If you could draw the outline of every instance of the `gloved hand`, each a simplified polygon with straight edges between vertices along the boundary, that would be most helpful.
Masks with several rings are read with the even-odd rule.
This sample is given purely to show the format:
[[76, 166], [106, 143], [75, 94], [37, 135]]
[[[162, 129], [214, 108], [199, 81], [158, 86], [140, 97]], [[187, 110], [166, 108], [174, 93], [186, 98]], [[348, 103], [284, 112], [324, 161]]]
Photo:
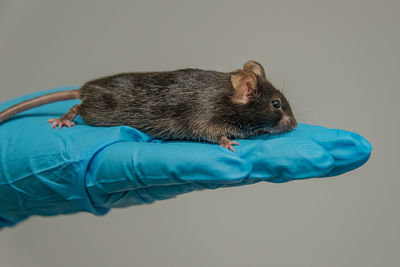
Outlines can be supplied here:
[[[24, 112], [0, 125], [0, 227], [13, 225], [32, 215], [51, 215], [64, 214], [86, 211], [98, 215], [104, 214], [111, 208], [135, 205], [171, 198], [181, 194], [197, 190], [243, 185], [262, 181], [279, 182], [316, 177], [326, 177], [338, 175], [363, 165], [368, 159], [371, 151], [371, 145], [362, 137], [352, 132], [302, 124], [292, 132], [279, 136], [263, 135], [247, 140], [238, 140], [241, 145], [235, 146], [235, 152], [213, 144], [184, 141], [158, 141], [135, 129], [126, 126], [112, 127], [89, 127], [78, 117], [76, 127], [52, 130], [46, 119], [64, 114], [78, 100], [70, 100], [38, 107]], [[21, 101], [50, 91], [46, 91], [19, 98], [0, 105], [0, 111]], [[77, 87], [65, 87], [51, 91], [73, 89]]]

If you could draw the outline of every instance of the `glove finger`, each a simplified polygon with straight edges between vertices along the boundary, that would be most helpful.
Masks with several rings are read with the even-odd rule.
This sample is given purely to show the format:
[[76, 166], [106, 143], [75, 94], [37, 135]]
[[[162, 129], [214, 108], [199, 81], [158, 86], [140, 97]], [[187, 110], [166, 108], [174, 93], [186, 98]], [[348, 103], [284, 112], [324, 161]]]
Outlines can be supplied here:
[[332, 171], [324, 175], [327, 177], [339, 175], [357, 168], [363, 165], [370, 157], [372, 148], [371, 144], [363, 137], [356, 133], [339, 129], [330, 129], [325, 127], [301, 124], [298, 129], [294, 132], [295, 136], [300, 136], [312, 140], [326, 149], [331, 155], [335, 163]]
[[198, 183], [191, 182], [184, 184], [179, 184], [160, 186], [152, 186], [139, 188], [139, 189], [116, 192], [104, 195], [101, 203], [99, 202], [96, 204], [108, 208], [119, 208], [142, 204], [148, 204], [152, 203], [157, 200], [163, 200], [173, 198], [179, 195], [195, 191], [207, 189], [215, 189], [221, 187], [227, 187], [235, 184], [207, 183]]
[[[271, 182], [286, 182], [295, 179], [301, 179], [313, 177], [317, 177], [325, 175], [331, 171], [334, 165], [334, 161], [329, 152], [319, 145], [314, 142], [306, 140], [291, 140], [283, 137], [266, 141], [264, 140], [241, 140], [240, 145], [236, 150], [241, 157], [252, 163], [253, 167], [251, 174], [246, 180], [265, 180]], [[251, 183], [255, 181], [246, 181], [246, 183]]]
[[369, 158], [372, 150], [370, 143], [363, 137], [355, 133], [338, 129], [331, 129], [324, 127], [305, 124], [299, 124], [299, 126], [294, 130], [288, 133], [280, 135], [264, 135], [253, 138], [253, 140], [262, 140], [266, 142], [270, 142], [278, 140], [282, 140], [283, 143], [282, 146], [290, 146], [295, 143], [311, 141], [316, 143], [328, 152], [333, 160], [333, 166], [330, 171], [320, 176], [329, 177], [339, 175], [359, 167], [365, 163]]
[[[186, 142], [146, 143], [120, 142], [109, 146], [98, 153], [91, 162], [86, 175], [86, 187], [95, 205], [102, 205], [110, 193], [135, 194], [127, 191], [156, 186], [176, 185], [192, 183], [228, 184], [241, 182], [251, 171], [251, 164], [228, 150], [216, 145]], [[164, 195], [169, 196], [167, 190]]]
[[[161, 200], [175, 197], [178, 195], [194, 191], [194, 190], [211, 189], [222, 187], [226, 187], [241, 186], [255, 183], [260, 181], [279, 182], [286, 182], [295, 179], [302, 179], [312, 177], [322, 176], [332, 169], [334, 161], [328, 152], [322, 147], [313, 142], [302, 142], [292, 143], [291, 146], [284, 146], [282, 140], [278, 139], [270, 143], [258, 140], [251, 141], [247, 140], [242, 140], [236, 150], [239, 155], [253, 164], [253, 169], [250, 176], [238, 183], [190, 183], [177, 185], [163, 186], [151, 186], [129, 191], [112, 193], [107, 196], [103, 204], [107, 207], [122, 207], [146, 203], [151, 203], [157, 200]], [[275, 152], [274, 148], [281, 148], [286, 147]]]

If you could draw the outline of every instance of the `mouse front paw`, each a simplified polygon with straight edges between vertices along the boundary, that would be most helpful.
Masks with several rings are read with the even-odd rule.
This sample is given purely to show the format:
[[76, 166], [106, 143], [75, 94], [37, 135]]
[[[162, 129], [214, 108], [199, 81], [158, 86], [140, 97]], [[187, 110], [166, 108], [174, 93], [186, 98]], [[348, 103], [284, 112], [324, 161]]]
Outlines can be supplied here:
[[236, 141], [233, 141], [224, 136], [220, 139], [219, 144], [219, 145], [228, 149], [232, 151], [233, 153], [234, 151], [233, 145], [238, 145], [240, 144]]

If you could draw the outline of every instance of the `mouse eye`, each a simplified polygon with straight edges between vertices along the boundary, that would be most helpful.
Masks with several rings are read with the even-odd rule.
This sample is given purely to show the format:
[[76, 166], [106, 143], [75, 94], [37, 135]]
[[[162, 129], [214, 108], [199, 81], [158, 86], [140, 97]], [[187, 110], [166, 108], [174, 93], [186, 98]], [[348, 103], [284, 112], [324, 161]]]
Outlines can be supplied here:
[[272, 106], [276, 109], [279, 109], [281, 106], [281, 104], [279, 100], [275, 100], [271, 101]]

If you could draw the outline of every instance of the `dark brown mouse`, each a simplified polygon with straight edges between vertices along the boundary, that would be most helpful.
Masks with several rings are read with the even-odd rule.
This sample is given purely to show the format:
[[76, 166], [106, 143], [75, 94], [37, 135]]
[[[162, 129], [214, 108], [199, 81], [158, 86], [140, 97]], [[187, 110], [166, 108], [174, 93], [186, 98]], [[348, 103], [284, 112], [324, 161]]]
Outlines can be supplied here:
[[267, 80], [264, 69], [258, 62], [250, 60], [245, 63], [242, 69], [228, 73], [196, 69], [186, 69], [162, 72], [126, 73], [105, 77], [88, 82], [79, 89], [52, 93], [31, 99], [11, 107], [0, 113], [0, 123], [12, 116], [30, 108], [48, 103], [69, 99], [81, 99], [81, 104], [73, 106], [65, 115], [58, 119], [50, 119], [53, 128], [66, 126], [70, 127], [76, 124], [72, 121], [78, 113], [88, 125], [97, 126], [108, 126], [125, 125], [133, 127], [146, 133], [157, 139], [170, 140], [185, 140], [206, 141], [219, 144], [233, 151], [233, 145], [239, 144], [231, 138], [246, 138], [262, 133], [282, 133], [295, 128], [297, 124], [289, 104], [284, 95]]

